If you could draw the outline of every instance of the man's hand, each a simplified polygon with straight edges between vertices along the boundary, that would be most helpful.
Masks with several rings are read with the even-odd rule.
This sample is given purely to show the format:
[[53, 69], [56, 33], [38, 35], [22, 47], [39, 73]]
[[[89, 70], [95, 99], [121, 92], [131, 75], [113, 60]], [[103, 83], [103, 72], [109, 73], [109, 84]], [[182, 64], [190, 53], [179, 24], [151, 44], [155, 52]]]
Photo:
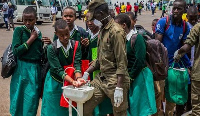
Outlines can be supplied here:
[[181, 57], [181, 56], [182, 55], [178, 54], [179, 48], [174, 54], [174, 60], [175, 62], [179, 62], [179, 61]]
[[115, 89], [114, 96], [114, 105], [115, 107], [119, 107], [123, 101], [123, 88], [116, 87]]

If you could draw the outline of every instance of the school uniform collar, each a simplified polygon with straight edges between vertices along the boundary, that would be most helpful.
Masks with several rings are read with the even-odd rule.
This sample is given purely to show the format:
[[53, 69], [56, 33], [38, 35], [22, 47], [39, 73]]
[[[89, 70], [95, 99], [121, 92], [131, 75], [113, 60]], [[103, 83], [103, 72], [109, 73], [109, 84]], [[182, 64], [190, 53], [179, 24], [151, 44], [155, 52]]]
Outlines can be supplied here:
[[[31, 33], [31, 30], [29, 29], [24, 25], [22, 27], [27, 31], [30, 33]], [[35, 26], [34, 25], [34, 29], [39, 31], [38, 34], [40, 33], [40, 30]]]
[[135, 32], [136, 31], [132, 29], [132, 30], [127, 34], [126, 39], [129, 41], [132, 36], [132, 35], [137, 33], [137, 31]]
[[70, 31], [70, 37], [76, 29], [77, 32], [78, 30], [78, 29], [77, 25], [74, 25], [74, 29], [73, 27], [72, 31]]
[[61, 40], [57, 39], [57, 48], [58, 48], [62, 47], [64, 50], [66, 54], [68, 52], [70, 48], [72, 48], [71, 42], [69, 40], [67, 47], [64, 47], [60, 41]]
[[97, 35], [98, 36], [100, 30], [95, 34], [92, 33], [90, 29], [88, 29], [88, 32], [90, 36], [90, 39], [94, 39]]

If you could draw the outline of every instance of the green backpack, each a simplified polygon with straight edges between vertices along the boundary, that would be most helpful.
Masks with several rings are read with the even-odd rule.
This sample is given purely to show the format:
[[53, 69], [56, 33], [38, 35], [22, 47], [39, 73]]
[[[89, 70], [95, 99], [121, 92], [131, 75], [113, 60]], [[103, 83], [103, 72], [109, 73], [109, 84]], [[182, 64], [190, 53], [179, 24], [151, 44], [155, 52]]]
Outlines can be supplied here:
[[[165, 94], [166, 100], [170, 101], [171, 102], [175, 103], [179, 105], [183, 105], [187, 102], [188, 96], [188, 82], [189, 76], [187, 68], [179, 68], [180, 69], [174, 68], [174, 64], [176, 63], [173, 62], [171, 67], [169, 67], [168, 72], [168, 76], [165, 81]], [[180, 67], [180, 65], [178, 66]]]

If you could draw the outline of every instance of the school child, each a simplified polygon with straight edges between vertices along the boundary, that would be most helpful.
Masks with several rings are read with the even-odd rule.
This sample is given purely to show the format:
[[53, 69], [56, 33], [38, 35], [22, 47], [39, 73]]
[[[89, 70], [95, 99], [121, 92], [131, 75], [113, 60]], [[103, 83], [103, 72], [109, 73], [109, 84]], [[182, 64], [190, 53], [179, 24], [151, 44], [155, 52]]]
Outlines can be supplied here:
[[[62, 19], [67, 21], [68, 26], [69, 24], [70, 35], [70, 39], [75, 40], [80, 42], [83, 43], [89, 39], [86, 38], [88, 37], [88, 33], [81, 27], [78, 26], [74, 24], [74, 22], [76, 19], [76, 10], [74, 8], [70, 7], [66, 7], [63, 11]], [[86, 59], [87, 57], [88, 52], [88, 48], [86, 46], [88, 45], [85, 45], [81, 44], [82, 58], [82, 59]], [[53, 41], [54, 39], [54, 41], [58, 39], [58, 38], [55, 34]], [[80, 41], [84, 41], [84, 42], [82, 42]]]
[[150, 38], [155, 39], [155, 33], [156, 25], [159, 19], [154, 19], [152, 22], [152, 26], [151, 24], [152, 30], [152, 37]]
[[[77, 49], [74, 48], [76, 47], [72, 44], [74, 40], [70, 40], [70, 35], [69, 26], [68, 24], [65, 20], [61, 19], [55, 23], [55, 33], [58, 37], [58, 39], [52, 44], [48, 46], [47, 51], [47, 55], [48, 61], [50, 65], [50, 68], [46, 76], [45, 82], [44, 85], [44, 89], [42, 102], [42, 106], [41, 115], [44, 116], [62, 116], [67, 115], [69, 114], [68, 109], [69, 108], [62, 107], [61, 108], [60, 103], [62, 92], [63, 80], [64, 80], [76, 87], [78, 87], [85, 83], [84, 79], [82, 79], [80, 63], [81, 61], [81, 47], [79, 42], [78, 45]], [[75, 77], [74, 79], [64, 72], [64, 67], [67, 66], [72, 65], [70, 64], [74, 64], [75, 71], [73, 73]], [[75, 116], [77, 112], [73, 111], [73, 116]], [[76, 51], [74, 52], [75, 49]]]
[[124, 14], [128, 15], [131, 21], [130, 32], [134, 34], [138, 33], [137, 32], [136, 28], [135, 27], [135, 26], [137, 19], [134, 13], [132, 12], [127, 12]]
[[[13, 116], [36, 116], [38, 107], [41, 89], [42, 81], [40, 75], [40, 71], [41, 69], [40, 64], [40, 60], [42, 53], [43, 42], [42, 35], [38, 28], [35, 25], [37, 17], [36, 10], [32, 7], [26, 7], [23, 12], [23, 21], [24, 25], [20, 27], [17, 27], [14, 31], [12, 43], [12, 47], [13, 53], [17, 58], [17, 65], [13, 74], [12, 77], [10, 85], [10, 114]], [[51, 43], [50, 39], [46, 38], [45, 39], [50, 41], [46, 41], [43, 43], [47, 44]]]
[[[97, 46], [98, 36], [100, 29], [101, 28], [97, 26], [92, 22], [94, 21], [89, 21], [87, 20], [90, 16], [90, 12], [88, 12], [86, 16], [86, 23], [87, 23], [89, 30], [88, 29], [89, 35], [89, 51], [88, 58], [90, 62], [91, 62], [97, 59]], [[109, 98], [106, 98], [103, 102], [96, 107], [94, 111], [94, 116], [100, 116], [98, 115], [103, 116], [109, 114], [110, 114], [114, 111], [112, 111], [112, 106], [111, 102]], [[95, 76], [101, 71], [98, 70], [96, 71], [95, 71], [91, 74], [90, 75], [90, 76], [91, 82]]]
[[116, 22], [122, 26], [126, 33], [128, 33], [126, 39], [127, 37], [126, 49], [127, 47], [128, 70], [129, 76], [131, 79], [130, 88], [128, 94], [129, 92], [129, 101], [128, 116], [145, 116], [150, 115], [156, 113], [156, 108], [155, 97], [153, 81], [153, 76], [151, 71], [147, 66], [145, 62], [146, 60], [146, 46], [144, 38], [139, 34], [134, 34], [130, 33], [130, 27], [131, 23], [130, 19], [127, 15], [123, 14], [119, 14], [119, 15], [115, 17], [115, 22]]

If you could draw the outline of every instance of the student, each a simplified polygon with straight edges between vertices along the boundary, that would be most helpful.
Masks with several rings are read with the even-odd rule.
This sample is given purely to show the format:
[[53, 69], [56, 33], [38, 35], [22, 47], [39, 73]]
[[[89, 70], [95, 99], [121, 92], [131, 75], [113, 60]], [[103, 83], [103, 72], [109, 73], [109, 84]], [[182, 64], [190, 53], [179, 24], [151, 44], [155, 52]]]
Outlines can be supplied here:
[[115, 9], [118, 16], [119, 13], [120, 15], [120, 8], [117, 4]]
[[126, 15], [128, 15], [131, 21], [130, 29], [130, 33], [131, 31], [134, 35], [135, 33], [136, 35], [137, 31], [135, 27], [136, 21], [137, 21], [136, 17], [133, 12], [126, 12]]
[[125, 7], [124, 2], [122, 2], [121, 9], [121, 13], [125, 13], [126, 11], [126, 5]]
[[[156, 39], [162, 42], [165, 47], [166, 47], [168, 51], [169, 67], [174, 61], [174, 59], [173, 59], [175, 51], [181, 47], [186, 39], [188, 34], [190, 30], [188, 25], [185, 25], [185, 29], [184, 27], [184, 23], [182, 19], [182, 15], [185, 11], [186, 3], [184, 0], [175, 0], [173, 4], [172, 13], [173, 14], [169, 16], [169, 19], [170, 23], [168, 28], [166, 30], [166, 17], [162, 18], [157, 22], [156, 29], [155, 39]], [[166, 106], [165, 115], [168, 116], [173, 116], [174, 108], [177, 105], [174, 103], [172, 103], [168, 101], [166, 101]], [[186, 55], [181, 59], [184, 65], [184, 67], [189, 68], [191, 65], [190, 61], [187, 55]], [[183, 67], [182, 64], [181, 67]]]
[[139, 8], [137, 4], [138, 3], [134, 3], [134, 7], [135, 17], [137, 17], [137, 15]]
[[[71, 42], [75, 40], [70, 40], [70, 34], [69, 27], [68, 23], [64, 20], [60, 19], [55, 24], [55, 34], [60, 38], [53, 42], [56, 43], [55, 49], [53, 45], [52, 44], [48, 46], [47, 51], [47, 55], [48, 61], [50, 65], [50, 68], [46, 76], [44, 87], [42, 103], [42, 107], [41, 114], [43, 116], [62, 116], [67, 115], [69, 114], [68, 109], [69, 108], [61, 107], [60, 105], [60, 101], [63, 90], [61, 88], [63, 85], [63, 80], [64, 80], [76, 87], [78, 87], [85, 83], [84, 79], [81, 78], [81, 69], [80, 65], [81, 61], [81, 48], [80, 43], [79, 43], [75, 53], [75, 57], [73, 57], [75, 48], [74, 49], [73, 42]], [[64, 72], [64, 66], [67, 66], [72, 64], [73, 63], [74, 64], [74, 68], [75, 68], [74, 74], [75, 78], [74, 79]], [[75, 116], [77, 113], [73, 111], [73, 115]]]
[[132, 5], [131, 7], [130, 2], [127, 2], [126, 11], [126, 12], [130, 12], [132, 9]]
[[129, 86], [130, 81], [128, 76], [127, 65], [126, 51], [125, 42], [126, 42], [124, 30], [116, 23], [114, 21], [109, 14], [108, 8], [108, 4], [103, 0], [92, 0], [89, 5], [89, 12], [91, 12], [91, 16], [87, 19], [89, 20], [93, 20], [94, 18], [94, 24], [98, 26], [102, 25], [101, 26], [101, 30], [99, 34], [98, 42], [97, 47], [98, 47], [97, 52], [97, 58], [84, 73], [83, 77], [85, 78], [86, 77], [91, 73], [96, 70], [100, 70], [100, 73], [96, 75], [96, 76], [91, 83], [91, 86], [95, 87], [94, 88], [94, 92], [93, 96], [89, 100], [84, 103], [84, 116], [92, 116], [92, 113], [95, 107], [99, 104], [107, 97], [111, 98], [111, 102], [113, 107], [113, 112], [114, 116], [127, 116], [127, 112], [128, 104], [127, 98]]
[[122, 26], [126, 33], [128, 33], [126, 37], [127, 40], [126, 45], [127, 51], [128, 67], [128, 71], [129, 75], [132, 80], [130, 84], [129, 95], [129, 103], [128, 116], [138, 116], [143, 115], [145, 116], [150, 115], [155, 113], [156, 111], [155, 96], [154, 98], [155, 93], [154, 92], [153, 77], [152, 73], [149, 68], [148, 69], [145, 62], [146, 60], [146, 44], [144, 38], [139, 34], [132, 34], [130, 31], [130, 23], [131, 23], [130, 19], [127, 15], [123, 14], [119, 15], [115, 17], [115, 22], [116, 22]]
[[[63, 11], [62, 19], [67, 21], [68, 27], [69, 25], [70, 35], [70, 39], [78, 41], [82, 43], [87, 43], [84, 41], [88, 41], [87, 36], [88, 38], [88, 33], [81, 27], [78, 26], [74, 24], [74, 22], [76, 19], [76, 10], [74, 8], [70, 7], [66, 7]], [[88, 45], [81, 44], [82, 58], [82, 59], [86, 59], [87, 57], [88, 52], [86, 51], [88, 50], [86, 46]], [[55, 34], [53, 41], [54, 39], [54, 41], [58, 39], [58, 38]], [[81, 42], [82, 41], [84, 42]]]
[[10, 24], [12, 24], [13, 31], [15, 29], [13, 20], [14, 16], [14, 14], [13, 16], [14, 11], [13, 7], [10, 1], [8, 4], [9, 7], [8, 12], [8, 19], [9, 23], [8, 26], [8, 30], [10, 30]]
[[152, 26], [151, 24], [152, 30], [152, 37], [150, 38], [155, 39], [155, 37], [156, 25], [159, 19], [154, 19], [152, 22]]
[[23, 12], [23, 20], [24, 26], [18, 27], [14, 30], [12, 45], [13, 54], [17, 57], [17, 65], [13, 74], [12, 77], [10, 85], [10, 114], [13, 116], [36, 116], [41, 92], [42, 79], [40, 76], [40, 67], [41, 69], [40, 64], [43, 46], [43, 40], [45, 44], [50, 44], [51, 42], [49, 38], [42, 39], [42, 35], [38, 28], [35, 25], [37, 17], [36, 10], [32, 7], [26, 7]]

